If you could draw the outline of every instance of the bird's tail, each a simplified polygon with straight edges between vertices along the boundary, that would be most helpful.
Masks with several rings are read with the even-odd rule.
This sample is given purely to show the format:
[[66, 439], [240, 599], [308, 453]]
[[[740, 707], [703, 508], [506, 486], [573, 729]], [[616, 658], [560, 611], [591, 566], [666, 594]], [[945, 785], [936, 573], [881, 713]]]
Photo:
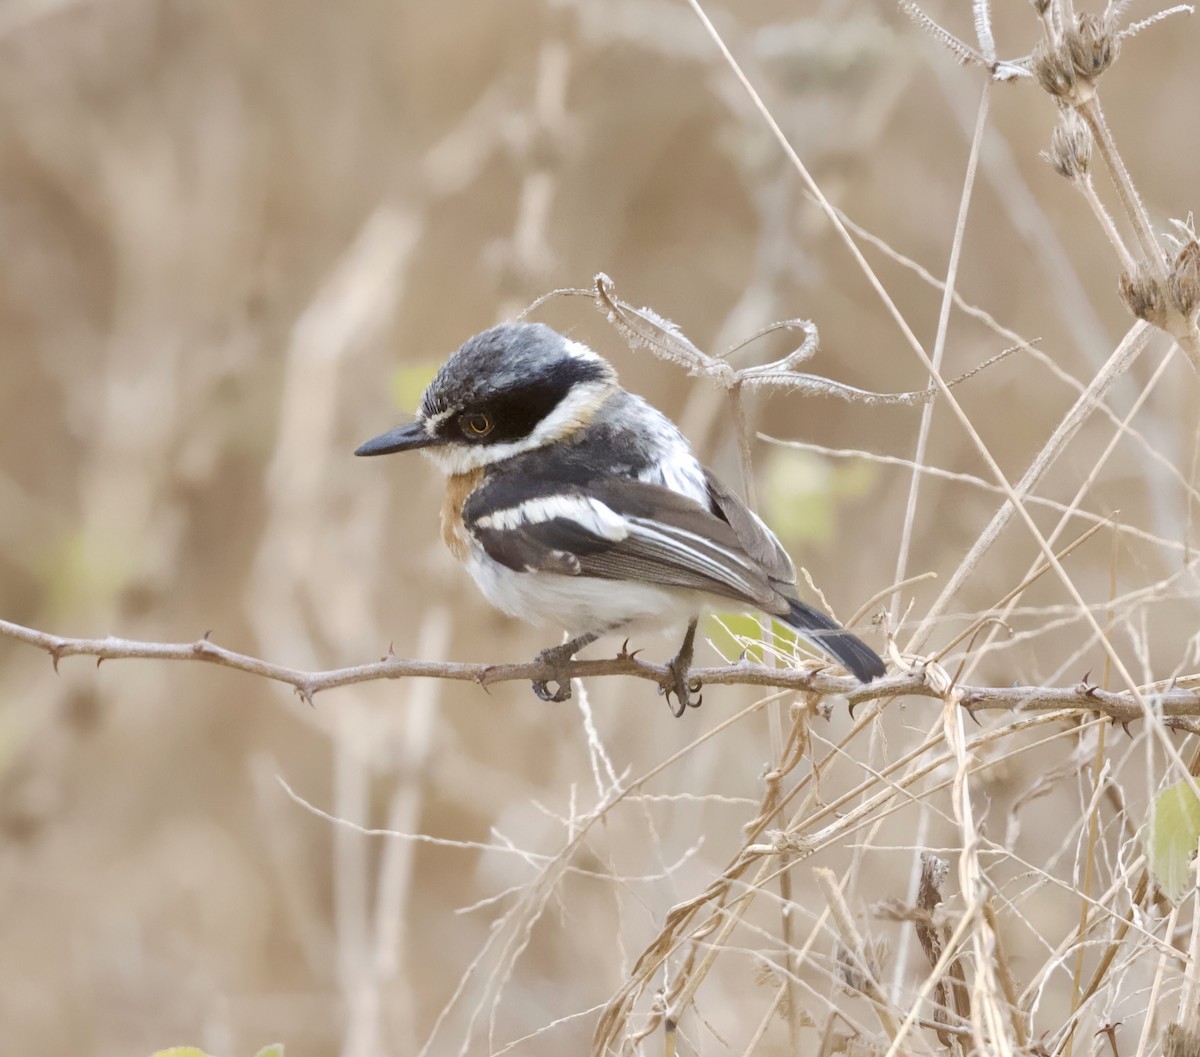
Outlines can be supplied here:
[[866, 683], [884, 674], [885, 668], [883, 661], [873, 649], [853, 634], [845, 630], [830, 617], [818, 610], [799, 601], [789, 599], [790, 615], [781, 619], [815, 647], [835, 659], [854, 674], [861, 682]]

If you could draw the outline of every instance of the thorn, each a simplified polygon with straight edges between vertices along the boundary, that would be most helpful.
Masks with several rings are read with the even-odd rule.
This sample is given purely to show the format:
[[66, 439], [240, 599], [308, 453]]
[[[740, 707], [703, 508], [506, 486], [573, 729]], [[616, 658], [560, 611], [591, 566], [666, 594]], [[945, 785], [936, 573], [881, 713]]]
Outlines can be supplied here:
[[209, 641], [213, 632], [213, 629], [209, 629], [204, 632], [202, 637], [202, 641]]
[[967, 709], [967, 713], [974, 722], [976, 726], [982, 729], [982, 725], [977, 716], [975, 710], [971, 709]]
[[1049, 1032], [1045, 1031], [1039, 1039], [1040, 1040], [1032, 1045], [1031, 1052], [1037, 1057], [1049, 1057], [1049, 1052], [1043, 1041], [1048, 1038]]
[[59, 672], [59, 661], [61, 656], [57, 648], [50, 648], [49, 650], [52, 662], [53, 670], [57, 675]]
[[1107, 1023], [1094, 1033], [1094, 1038], [1102, 1035], [1106, 1036], [1110, 1047], [1114, 1055], [1119, 1054], [1116, 1038], [1116, 1029], [1121, 1026], [1121, 1021]]
[[97, 670], [105, 658], [102, 656], [98, 657], [97, 656], [96, 665]]
[[477, 684], [490, 696], [490, 685], [488, 681], [488, 676], [492, 670], [492, 666], [487, 666], [478, 672], [474, 678]]
[[854, 710], [859, 702], [849, 701], [848, 704], [848, 709], [849, 715], [852, 721], [856, 720], [855, 719]]
[[386, 659], [394, 659], [396, 655], [394, 649], [394, 642], [389, 642]]
[[307, 686], [295, 686], [295, 691], [309, 706], [315, 709], [315, 705], [312, 692]]
[[1085, 673], [1081, 681], [1082, 685], [1088, 685], [1090, 681], [1091, 669], [1089, 668]]
[[629, 652], [629, 639], [626, 637], [620, 650], [617, 655], [617, 660], [627, 660], [631, 661], [636, 659], [643, 649], [639, 649]]

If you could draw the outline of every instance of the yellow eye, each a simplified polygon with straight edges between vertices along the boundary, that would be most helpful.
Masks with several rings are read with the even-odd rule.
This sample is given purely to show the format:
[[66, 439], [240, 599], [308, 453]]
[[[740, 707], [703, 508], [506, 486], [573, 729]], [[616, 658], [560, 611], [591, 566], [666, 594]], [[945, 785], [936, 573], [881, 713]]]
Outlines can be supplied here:
[[472, 413], [463, 418], [463, 429], [468, 436], [481, 437], [485, 436], [493, 430], [494, 423], [491, 417], [484, 413]]

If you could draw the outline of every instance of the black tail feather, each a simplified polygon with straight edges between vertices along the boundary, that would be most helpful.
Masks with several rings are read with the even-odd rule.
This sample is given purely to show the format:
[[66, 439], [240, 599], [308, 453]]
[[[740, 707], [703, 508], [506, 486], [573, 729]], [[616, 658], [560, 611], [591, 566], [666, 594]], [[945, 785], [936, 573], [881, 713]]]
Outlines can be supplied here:
[[884, 675], [885, 669], [884, 662], [873, 649], [853, 634], [845, 630], [831, 618], [822, 612], [799, 601], [789, 599], [790, 613], [783, 620], [815, 647], [838, 661], [864, 683]]

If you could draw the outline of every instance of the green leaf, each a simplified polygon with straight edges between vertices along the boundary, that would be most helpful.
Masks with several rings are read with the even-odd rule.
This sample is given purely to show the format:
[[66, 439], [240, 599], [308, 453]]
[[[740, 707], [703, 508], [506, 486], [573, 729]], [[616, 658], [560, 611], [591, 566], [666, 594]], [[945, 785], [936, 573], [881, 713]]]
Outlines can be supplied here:
[[112, 602], [138, 571], [138, 561], [127, 542], [114, 537], [111, 532], [75, 533], [48, 540], [45, 549], [39, 556], [39, 569], [42, 575], [48, 606], [54, 613], [67, 614], [88, 606], [102, 607]]
[[[189, 1046], [180, 1046], [158, 1051], [152, 1057], [210, 1057], [206, 1053], [198, 1048]], [[284, 1057], [284, 1047], [282, 1043], [274, 1043], [260, 1049], [254, 1057]]]
[[712, 642], [714, 646], [722, 656], [736, 659], [745, 648], [747, 660], [756, 663], [762, 663], [762, 647], [747, 646], [743, 640], [760, 641], [762, 633], [758, 619], [743, 613], [715, 613], [705, 617], [701, 630], [703, 635]]
[[419, 403], [422, 395], [438, 369], [440, 362], [432, 360], [397, 369], [392, 375], [390, 388], [393, 401], [397, 407], [406, 411], [415, 409]]
[[[765, 662], [765, 652], [762, 645], [764, 632], [759, 618], [745, 613], [714, 613], [706, 617], [701, 631], [723, 656], [737, 658], [744, 652], [747, 661], [760, 664]], [[770, 628], [773, 633], [775, 649], [787, 657], [794, 654], [798, 639], [796, 634], [790, 627], [772, 619]]]
[[1155, 800], [1151, 810], [1150, 823], [1145, 832], [1144, 845], [1152, 874], [1159, 888], [1176, 905], [1185, 897], [1195, 884], [1192, 863], [1200, 836], [1200, 803], [1185, 780], [1166, 788]]
[[805, 542], [826, 541], [832, 536], [834, 527], [833, 470], [830, 463], [809, 452], [788, 448], [772, 448], [763, 475], [760, 490], [765, 520], [780, 537], [792, 545]]
[[786, 447], [771, 447], [762, 475], [759, 491], [764, 519], [789, 548], [808, 543], [829, 543], [836, 538], [839, 511], [843, 504], [858, 500], [872, 488], [877, 476], [876, 468], [866, 459], [832, 460], [812, 452]]

